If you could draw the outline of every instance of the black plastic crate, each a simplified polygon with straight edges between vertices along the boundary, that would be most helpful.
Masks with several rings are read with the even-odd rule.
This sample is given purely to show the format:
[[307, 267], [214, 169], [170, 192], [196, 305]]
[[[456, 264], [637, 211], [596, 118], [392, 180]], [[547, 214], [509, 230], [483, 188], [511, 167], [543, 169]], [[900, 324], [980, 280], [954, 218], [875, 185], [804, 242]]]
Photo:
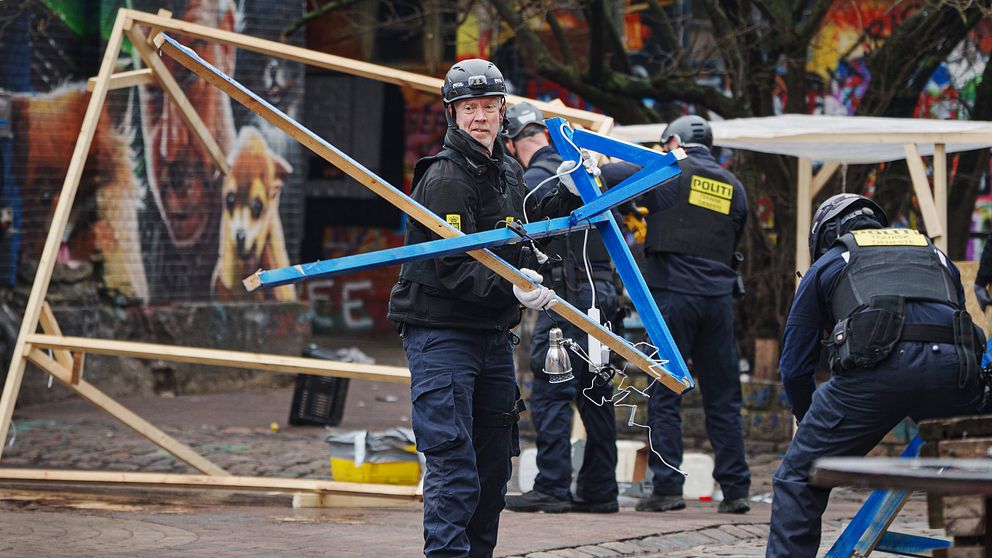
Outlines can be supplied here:
[[[349, 379], [303, 374], [297, 376], [289, 420], [290, 425], [315, 425], [338, 426], [341, 422], [346, 401]], [[333, 352], [312, 344], [304, 349], [303, 356], [313, 358], [339, 361], [343, 360]]]

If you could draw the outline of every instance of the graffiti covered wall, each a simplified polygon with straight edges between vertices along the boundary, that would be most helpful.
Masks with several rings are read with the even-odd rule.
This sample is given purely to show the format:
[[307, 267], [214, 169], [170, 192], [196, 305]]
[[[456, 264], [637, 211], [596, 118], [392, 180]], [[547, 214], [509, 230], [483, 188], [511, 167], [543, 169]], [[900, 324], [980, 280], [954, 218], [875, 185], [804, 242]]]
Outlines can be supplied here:
[[[248, 295], [240, 286], [241, 279], [258, 269], [287, 265], [297, 254], [300, 238], [302, 147], [168, 58], [163, 59], [227, 157], [232, 172], [226, 177], [220, 174], [184, 124], [176, 107], [155, 83], [110, 92], [102, 111], [57, 261], [69, 268], [91, 268], [107, 292], [143, 303], [249, 299], [296, 300], [295, 287]], [[3, 183], [0, 198], [0, 284], [9, 285], [34, 278], [17, 270], [39, 257], [88, 101], [84, 80], [97, 73], [108, 35], [122, 1], [14, 0], [0, 4], [0, 87], [10, 93], [12, 133], [7, 145], [0, 144]], [[272, 39], [302, 13], [302, 3], [259, 0], [177, 0], [162, 2], [129, 0], [126, 6], [144, 11], [170, 10], [176, 19]], [[303, 72], [300, 65], [181, 36], [177, 37], [208, 61], [264, 97], [291, 116], [298, 117], [303, 95]], [[141, 61], [125, 40], [115, 71], [142, 68]]]

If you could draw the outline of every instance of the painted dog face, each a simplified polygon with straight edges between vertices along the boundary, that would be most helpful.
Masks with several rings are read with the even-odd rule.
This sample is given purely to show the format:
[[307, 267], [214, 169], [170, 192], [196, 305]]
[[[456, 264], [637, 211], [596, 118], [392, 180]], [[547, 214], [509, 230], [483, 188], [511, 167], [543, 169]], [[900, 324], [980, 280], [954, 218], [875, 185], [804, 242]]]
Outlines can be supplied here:
[[273, 219], [278, 221], [278, 201], [283, 183], [282, 178], [292, 172], [292, 167], [285, 159], [271, 151], [261, 133], [255, 127], [245, 126], [239, 132], [237, 147], [231, 157], [231, 171], [223, 184], [223, 211], [222, 230], [224, 249], [232, 249], [240, 260], [253, 263], [260, 262], [269, 240], [269, 233]]

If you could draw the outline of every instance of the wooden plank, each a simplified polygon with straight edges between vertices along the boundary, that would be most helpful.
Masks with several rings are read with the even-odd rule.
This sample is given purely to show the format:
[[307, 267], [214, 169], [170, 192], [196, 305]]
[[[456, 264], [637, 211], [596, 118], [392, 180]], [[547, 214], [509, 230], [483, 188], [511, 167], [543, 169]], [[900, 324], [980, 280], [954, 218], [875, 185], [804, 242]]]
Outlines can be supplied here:
[[986, 512], [986, 498], [982, 496], [945, 496], [942, 501], [943, 521], [947, 534], [956, 537], [985, 535]]
[[[40, 325], [43, 331], [47, 334], [55, 336], [62, 336], [62, 332], [55, 318], [51, 307], [47, 301], [44, 300], [39, 318]], [[53, 351], [56, 360], [65, 368], [70, 369], [74, 367], [73, 359], [69, 351], [58, 349]]]
[[846, 131], [842, 135], [837, 133], [811, 133], [768, 138], [761, 136], [750, 137], [744, 136], [719, 139], [737, 144], [751, 142], [770, 144], [786, 143], [819, 144], [838, 143], [864, 145], [899, 144], [904, 145], [908, 143], [917, 144], [937, 144], [974, 145], [976, 150], [992, 144], [992, 134], [987, 127], [978, 131], [901, 133], [867, 132], [857, 133]]
[[932, 239], [937, 239], [945, 235], [943, 225], [938, 215], [926, 173], [925, 166], [916, 145], [908, 143], [903, 146], [913, 186], [928, 235]]
[[217, 143], [212, 134], [200, 117], [175, 79], [168, 70], [162, 60], [152, 50], [146, 42], [147, 38], [139, 28], [135, 27], [126, 32], [146, 66], [150, 67], [152, 72], [167, 95], [177, 107], [182, 118], [199, 142], [200, 147], [211, 159], [219, 170], [226, 176], [230, 171], [230, 167], [225, 154]]
[[[409, 200], [404, 193], [390, 185], [342, 152], [298, 123], [289, 118], [230, 78], [213, 69], [207, 67], [184, 49], [160, 34], [155, 40], [156, 46], [178, 62], [298, 141], [317, 154], [442, 238], [450, 238], [463, 234], [421, 205]], [[677, 393], [681, 393], [689, 387], [667, 373], [656, 370], [659, 365], [627, 342], [588, 318], [586, 314], [559, 298], [552, 310], [625, 358], [632, 364]], [[468, 254], [512, 284], [529, 291], [537, 287], [515, 268], [488, 250], [473, 250]]]
[[986, 437], [959, 439], [943, 440], [938, 442], [939, 452], [939, 456], [943, 458], [988, 458], [992, 457], [992, 437]]
[[82, 377], [85, 363], [85, 353], [81, 352], [72, 352], [73, 360], [73, 364], [71, 371], [70, 383], [77, 386]]
[[961, 438], [965, 436], [972, 437], [992, 437], [992, 415], [971, 415], [966, 416], [924, 420], [919, 423], [918, 430], [921, 437], [929, 443], [936, 442], [947, 439]]
[[[812, 160], [802, 157], [798, 161], [798, 177], [796, 203], [796, 271], [805, 272], [811, 264], [807, 241], [810, 229], [812, 214], [811, 206], [812, 202], [811, 186], [812, 180]], [[798, 288], [798, 280], [795, 287]]]
[[[947, 182], [948, 176], [946, 154], [946, 145], [942, 143], [938, 143], [934, 145], [933, 168], [933, 193], [937, 217], [941, 225], [943, 231], [947, 231], [947, 207], [948, 199]], [[947, 234], [943, 234], [936, 242], [937, 247], [946, 253], [947, 251]]]
[[297, 493], [293, 495], [292, 508], [357, 508], [382, 507], [420, 508], [422, 498], [416, 494], [406, 502], [399, 500], [395, 496], [365, 495], [352, 495], [326, 493]]
[[[313, 51], [304, 48], [174, 19], [164, 18], [136, 10], [124, 10], [134, 21], [165, 31], [172, 31], [213, 42], [232, 45], [250, 51], [281, 59], [294, 61], [343, 73], [407, 87], [439, 96], [443, 83], [442, 79], [330, 54]], [[526, 101], [543, 111], [546, 117], [559, 116], [593, 130], [599, 128], [605, 116], [592, 112], [514, 95], [507, 95], [507, 103], [512, 104]]]
[[167, 488], [214, 489], [238, 491], [295, 492], [310, 492], [347, 495], [371, 495], [399, 500], [416, 499], [413, 486], [339, 482], [334, 481], [268, 477], [192, 475], [168, 473], [153, 473], [7, 468], [0, 468], [0, 482], [34, 482], [43, 481], [74, 484], [99, 485], [116, 485]]
[[0, 457], [5, 446], [10, 421], [23, 378], [26, 361], [26, 338], [35, 332], [38, 324], [41, 307], [47, 293], [58, 252], [99, 118], [109, 89], [110, 77], [113, 73], [123, 39], [123, 28], [128, 19], [126, 12], [119, 11], [109, 37], [95, 85], [82, 122], [80, 133], [74, 148], [37, 269], [12, 355], [0, 403]]
[[325, 376], [409, 384], [409, 371], [405, 368], [390, 366], [349, 363], [310, 358], [169, 345], [76, 337], [60, 337], [45, 335], [34, 335], [29, 337], [31, 344], [39, 348], [63, 349], [68, 351], [132, 357], [132, 358], [244, 368], [283, 373], [302, 373]]
[[226, 471], [200, 455], [191, 448], [168, 435], [120, 404], [88, 382], [81, 380], [75, 384], [71, 382], [71, 371], [64, 368], [38, 348], [32, 348], [28, 356], [32, 362], [57, 379], [71, 390], [117, 419], [140, 435], [187, 464], [208, 475], [225, 476], [230, 475]]
[[[155, 26], [151, 26], [149, 30], [148, 36], [146, 38], [146, 43], [150, 46], [154, 45], [152, 41], [155, 35], [162, 31], [161, 29]], [[171, 11], [161, 8], [157, 12], [157, 16], [162, 18], [171, 19], [173, 15]]]
[[823, 187], [832, 177], [836, 172], [840, 166], [840, 163], [831, 161], [823, 164], [820, 169], [813, 178], [810, 190], [810, 196], [811, 200], [816, 197], [816, 196]]
[[[155, 78], [150, 68], [141, 68], [143, 69], [132, 70], [116, 73], [111, 76], [108, 90], [116, 90], [144, 84], [154, 82]], [[96, 83], [97, 77], [88, 78], [87, 85], [87, 91], [93, 92]]]

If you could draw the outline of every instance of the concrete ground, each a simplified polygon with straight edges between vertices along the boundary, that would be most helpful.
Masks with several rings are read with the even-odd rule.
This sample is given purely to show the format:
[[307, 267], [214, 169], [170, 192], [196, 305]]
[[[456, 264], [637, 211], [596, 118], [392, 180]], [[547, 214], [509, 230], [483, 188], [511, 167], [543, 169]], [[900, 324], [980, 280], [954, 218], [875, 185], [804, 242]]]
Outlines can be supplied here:
[[[367, 508], [293, 509], [290, 494], [250, 494], [208, 491], [0, 484], [0, 557], [33, 557], [65, 555], [123, 557], [418, 556], [422, 545], [421, 505]], [[623, 497], [618, 515], [503, 513], [497, 555], [534, 558], [606, 556], [762, 556], [768, 527], [770, 479], [780, 456], [751, 456], [754, 501], [751, 514], [736, 516], [715, 513], [715, 502], [691, 502], [686, 510], [661, 514], [635, 512], [633, 498]], [[324, 427], [287, 425], [292, 388], [254, 392], [192, 396], [123, 398], [119, 402], [234, 474], [330, 479]], [[195, 472], [84, 400], [72, 399], [63, 402], [15, 408], [14, 435], [4, 449], [0, 466], [115, 471]], [[405, 385], [352, 381], [342, 424], [335, 431], [410, 426], [409, 388]], [[836, 490], [824, 520], [824, 552], [867, 496], [863, 491]], [[926, 528], [925, 499], [914, 496], [897, 519], [892, 529], [919, 535], [941, 535]], [[383, 364], [402, 364], [402, 355], [370, 345], [360, 348]]]

